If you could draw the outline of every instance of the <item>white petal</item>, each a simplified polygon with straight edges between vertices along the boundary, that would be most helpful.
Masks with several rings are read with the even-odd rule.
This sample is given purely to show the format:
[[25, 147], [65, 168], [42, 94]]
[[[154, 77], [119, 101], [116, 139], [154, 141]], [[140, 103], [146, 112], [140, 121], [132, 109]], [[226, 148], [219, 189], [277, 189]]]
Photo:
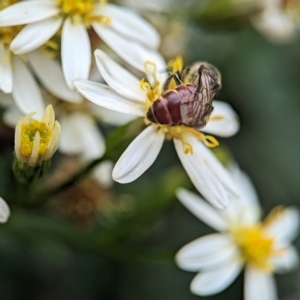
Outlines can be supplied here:
[[104, 161], [94, 168], [93, 172], [93, 176], [102, 187], [107, 188], [111, 187], [113, 184], [112, 174], [113, 166], [113, 162], [109, 160], [106, 160]]
[[8, 219], [10, 215], [10, 211], [9, 207], [5, 201], [1, 196], [0, 198], [0, 223], [4, 223], [7, 222]]
[[208, 124], [201, 131], [217, 135], [223, 137], [229, 137], [235, 134], [239, 129], [239, 124], [238, 117], [230, 105], [224, 102], [214, 100], [213, 103], [214, 109], [210, 117]]
[[115, 166], [113, 172], [113, 179], [120, 183], [125, 183], [132, 182], [140, 176], [152, 165], [160, 151], [164, 140], [164, 134], [158, 134], [157, 129], [153, 126], [149, 125], [143, 132], [139, 134], [137, 138], [132, 142], [121, 156]]
[[238, 192], [234, 185], [228, 172], [208, 149], [200, 142], [195, 138], [191, 136], [186, 136], [186, 140], [193, 146], [193, 154], [184, 154], [180, 140], [173, 139], [177, 153], [183, 165], [191, 180], [200, 193], [204, 196], [204, 198], [212, 203], [216, 207], [223, 209], [229, 204], [229, 192], [232, 196], [236, 196]]
[[291, 241], [295, 239], [299, 232], [299, 210], [295, 207], [288, 207], [283, 210], [278, 216], [274, 218], [274, 220], [264, 227], [265, 232], [271, 236], [275, 236], [275, 241], [278, 246], [284, 246], [289, 245]]
[[64, 115], [64, 116], [60, 118], [61, 130], [62, 128], [61, 135], [61, 139], [59, 147], [59, 150], [63, 153], [70, 155], [78, 154], [82, 153], [83, 149], [83, 145], [80, 140], [80, 133], [79, 135], [80, 129], [80, 124], [81, 123], [77, 122], [76, 114], [71, 114], [67, 115]]
[[37, 50], [28, 54], [29, 62], [45, 88], [59, 99], [74, 103], [79, 103], [83, 101], [83, 97], [78, 93], [71, 90], [66, 83], [63, 74], [61, 67], [58, 62], [54, 59], [49, 57], [41, 52], [42, 51]]
[[25, 114], [32, 112], [36, 112], [35, 117], [40, 118], [43, 116], [45, 110], [45, 106], [38, 86], [32, 75], [27, 68], [23, 62], [18, 56], [14, 56], [14, 68], [15, 68], [13, 76], [14, 84], [12, 94], [16, 104], [21, 111]]
[[43, 45], [47, 41], [58, 31], [62, 23], [63, 19], [54, 17], [52, 18], [46, 19], [39, 22], [29, 24], [24, 27], [18, 34], [10, 44], [10, 48], [14, 54], [20, 55], [21, 54], [27, 53], [36, 49]]
[[14, 104], [14, 102], [11, 94], [5, 94], [1, 92], [0, 93], [0, 105], [6, 108], [7, 107], [12, 106], [10, 105]]
[[99, 158], [104, 154], [105, 150], [105, 140], [97, 125], [89, 116], [79, 113], [76, 116], [77, 121], [79, 124], [78, 130], [79, 128], [80, 141], [73, 141], [82, 143], [83, 147], [83, 151], [81, 157], [84, 161], [88, 161]]
[[133, 75], [125, 69], [115, 62], [107, 55], [101, 50], [96, 50], [95, 55], [97, 66], [100, 72], [107, 84], [119, 94], [127, 98], [144, 103], [145, 103], [146, 99], [146, 94], [140, 87], [140, 81]]
[[261, 211], [257, 195], [253, 185], [249, 177], [244, 172], [240, 170], [237, 164], [232, 164], [229, 168], [230, 173], [237, 187], [239, 188], [240, 196], [238, 199], [232, 199], [230, 204], [223, 212], [227, 219], [237, 224], [250, 225], [256, 224], [260, 219], [261, 215]]
[[72, 90], [74, 87], [73, 80], [78, 78], [87, 79], [88, 77], [91, 64], [91, 48], [89, 39], [88, 34], [84, 25], [82, 24], [73, 24], [70, 18], [65, 20], [62, 30], [62, 50], [62, 63], [64, 75], [68, 85]]
[[42, 1], [38, 0], [32, 0], [30, 1], [23, 1], [7, 7], [0, 12], [0, 26], [9, 26], [25, 24], [40, 21], [51, 17], [57, 15], [60, 11], [55, 1], [46, 0]]
[[116, 111], [121, 113], [133, 115], [138, 116], [145, 116], [145, 113], [143, 107], [137, 103], [134, 102], [120, 96], [116, 93], [109, 87], [106, 85], [86, 80], [79, 79], [74, 81], [74, 84], [81, 94], [86, 98], [97, 105], [101, 106], [108, 109]]
[[214, 270], [206, 271], [199, 273], [193, 280], [190, 287], [192, 292], [193, 293], [200, 296], [206, 296], [215, 294], [220, 292], [227, 288], [236, 278], [240, 272], [242, 268], [241, 264], [238, 259], [234, 259], [234, 260], [223, 266]]
[[100, 8], [96, 13], [102, 15], [109, 17], [112, 24], [106, 25], [112, 28], [116, 31], [121, 35], [130, 39], [141, 43], [150, 48], [157, 48], [160, 42], [160, 38], [158, 32], [147, 22], [136, 14], [129, 10], [123, 7], [114, 5], [113, 4], [109, 4]]
[[277, 295], [275, 281], [272, 275], [251, 267], [247, 267], [245, 270], [244, 299], [247, 300], [277, 300]]
[[91, 102], [88, 102], [91, 112], [98, 120], [106, 124], [111, 125], [118, 126], [123, 125], [131, 121], [136, 118], [135, 116], [121, 113], [111, 110], [101, 107]]
[[145, 72], [145, 62], [150, 61], [156, 64], [157, 72], [158, 75], [163, 74], [166, 70], [166, 65], [164, 60], [160, 54], [156, 51], [152, 49], [146, 47], [138, 43], [135, 43], [130, 40], [123, 37], [107, 26], [96, 23], [93, 23], [92, 25], [97, 34], [101, 37], [105, 43], [109, 45], [117, 54], [127, 62], [140, 71]]
[[298, 267], [299, 263], [299, 257], [296, 248], [292, 246], [289, 247], [283, 250], [283, 252], [272, 258], [271, 262], [274, 267], [275, 271], [278, 273], [284, 273], [289, 271]]
[[12, 67], [11, 65], [10, 54], [3, 44], [1, 42], [0, 44], [0, 90], [1, 90], [5, 93], [12, 93], [13, 83]]
[[220, 267], [231, 262], [234, 258], [238, 257], [238, 250], [231, 240], [227, 235], [215, 234], [211, 234], [206, 236], [199, 238], [191, 242], [180, 249], [175, 258], [178, 266], [183, 269], [189, 271], [199, 271], [202, 269], [215, 269]]
[[177, 190], [176, 195], [180, 202], [193, 214], [202, 221], [218, 231], [225, 231], [228, 227], [225, 220], [222, 217], [219, 211], [214, 208], [197, 195], [185, 189], [181, 188]]

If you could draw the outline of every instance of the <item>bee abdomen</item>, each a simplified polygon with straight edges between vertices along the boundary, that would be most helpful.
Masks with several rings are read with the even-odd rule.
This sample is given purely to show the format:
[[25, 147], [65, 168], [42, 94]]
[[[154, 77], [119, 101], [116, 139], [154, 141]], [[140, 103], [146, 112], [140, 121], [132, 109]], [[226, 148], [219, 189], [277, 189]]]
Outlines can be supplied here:
[[180, 109], [181, 97], [176, 90], [172, 90], [165, 93], [155, 101], [148, 111], [147, 114], [147, 119], [154, 123], [165, 125], [173, 125], [181, 123], [181, 114]]
[[150, 108], [147, 113], [147, 119], [154, 123], [165, 125], [175, 125], [182, 124], [182, 119], [180, 106], [183, 98], [192, 94], [197, 88], [193, 86], [189, 86], [185, 85], [186, 86], [180, 86], [173, 90], [167, 92], [157, 99]]

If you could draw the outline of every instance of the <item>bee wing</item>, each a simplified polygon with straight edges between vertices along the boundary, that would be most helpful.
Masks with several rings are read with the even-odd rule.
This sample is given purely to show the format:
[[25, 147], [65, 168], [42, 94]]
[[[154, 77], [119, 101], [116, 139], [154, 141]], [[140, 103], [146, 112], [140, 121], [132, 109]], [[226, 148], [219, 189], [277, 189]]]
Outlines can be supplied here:
[[199, 129], [204, 127], [207, 123], [209, 119], [210, 115], [213, 110], [212, 102], [212, 98], [207, 88], [203, 88], [201, 92], [196, 92], [190, 95], [184, 97], [181, 101], [180, 107], [182, 123], [187, 126], [194, 127]]

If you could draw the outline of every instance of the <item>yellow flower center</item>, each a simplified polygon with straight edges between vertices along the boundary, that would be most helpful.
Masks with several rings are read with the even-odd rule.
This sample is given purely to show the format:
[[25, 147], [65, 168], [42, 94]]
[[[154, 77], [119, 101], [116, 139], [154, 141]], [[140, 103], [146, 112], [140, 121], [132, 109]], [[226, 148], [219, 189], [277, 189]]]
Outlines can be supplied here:
[[65, 15], [70, 16], [75, 24], [82, 23], [88, 28], [92, 22], [99, 22], [105, 25], [110, 25], [111, 21], [109, 17], [102, 15], [95, 15], [95, 9], [97, 5], [102, 5], [106, 4], [106, 0], [56, 0], [62, 11]]
[[[171, 126], [152, 123], [152, 125], [157, 126], [159, 133], [164, 133], [168, 139], [174, 138], [180, 140], [182, 144], [184, 153], [187, 154], [193, 154], [193, 148], [191, 144], [187, 141], [186, 136], [188, 135], [192, 135], [203, 142], [206, 146], [211, 148], [215, 147], [219, 145], [218, 141], [212, 136], [206, 135], [191, 127], [186, 126], [182, 125]], [[156, 76], [157, 72], [155, 63], [150, 61], [145, 61], [145, 71], [151, 78], [152, 85], [143, 78], [140, 82], [140, 86], [142, 90], [146, 93], [146, 100], [145, 111], [147, 112], [156, 100], [161, 96], [163, 92], [161, 88], [161, 85]], [[172, 60], [168, 63], [168, 68], [170, 75], [182, 71], [183, 67], [182, 59], [178, 56], [176, 59]], [[151, 122], [145, 118], [146, 126]]]
[[233, 231], [233, 236], [234, 240], [240, 248], [240, 254], [242, 259], [247, 263], [251, 264], [264, 270], [265, 271], [270, 272], [272, 271], [272, 267], [269, 261], [269, 259], [273, 253], [274, 239], [266, 235], [263, 231], [261, 226], [257, 225], [256, 226], [242, 227], [237, 229]]
[[40, 137], [40, 141], [38, 149], [38, 154], [39, 156], [43, 156], [46, 152], [48, 148], [48, 145], [52, 136], [52, 130], [43, 122], [37, 120], [33, 120], [33, 121], [25, 125], [22, 125], [21, 130], [21, 147], [20, 151], [23, 156], [27, 158], [29, 158], [32, 152], [33, 148], [34, 140], [36, 136], [36, 133], [39, 132]]

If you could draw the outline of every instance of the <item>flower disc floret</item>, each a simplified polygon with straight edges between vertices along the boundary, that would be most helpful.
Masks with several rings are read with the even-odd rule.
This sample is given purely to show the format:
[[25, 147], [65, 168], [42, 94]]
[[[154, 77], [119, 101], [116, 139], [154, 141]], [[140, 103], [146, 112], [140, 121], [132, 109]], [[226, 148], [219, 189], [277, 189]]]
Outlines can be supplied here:
[[40, 165], [44, 161], [49, 160], [53, 155], [57, 149], [59, 144], [61, 134], [61, 130], [60, 125], [55, 119], [54, 111], [50, 104], [47, 108], [41, 121], [37, 120], [30, 120], [35, 113], [31, 113], [20, 119], [16, 127], [15, 136], [15, 151], [18, 161], [27, 164], [31, 166]]
[[62, 13], [66, 15], [71, 17], [72, 21], [75, 23], [83, 23], [86, 27], [90, 27], [91, 22], [99, 22], [106, 25], [110, 24], [111, 20], [107, 16], [99, 15], [95, 15], [94, 12], [97, 5], [103, 5], [107, 2], [104, 0], [56, 0], [61, 9]]
[[239, 247], [240, 251], [241, 258], [247, 263], [256, 267], [262, 269], [267, 272], [272, 272], [272, 267], [269, 260], [272, 255], [274, 251], [274, 238], [270, 237], [264, 233], [262, 226], [257, 225], [255, 226], [251, 226], [241, 227], [233, 230], [233, 239]]

